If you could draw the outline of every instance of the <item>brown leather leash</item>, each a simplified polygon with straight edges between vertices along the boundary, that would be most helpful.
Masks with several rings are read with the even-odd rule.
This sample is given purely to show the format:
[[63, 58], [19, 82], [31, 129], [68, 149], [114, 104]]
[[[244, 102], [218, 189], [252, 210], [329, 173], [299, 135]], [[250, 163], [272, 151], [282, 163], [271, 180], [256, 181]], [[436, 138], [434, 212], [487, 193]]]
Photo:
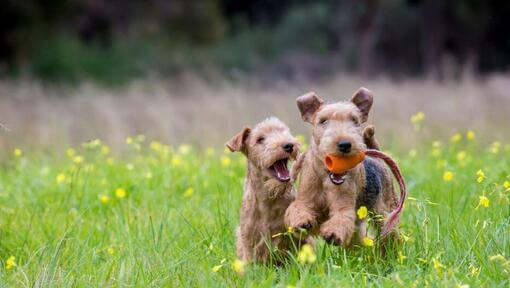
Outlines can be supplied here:
[[403, 206], [407, 193], [407, 189], [405, 181], [399, 168], [396, 162], [388, 155], [378, 150], [370, 149], [365, 150], [365, 154], [370, 157], [382, 159], [389, 167], [397, 181], [399, 185], [400, 191], [400, 199], [396, 208], [389, 216], [388, 219], [382, 229], [381, 236], [382, 239], [390, 232], [395, 225], [403, 208]]

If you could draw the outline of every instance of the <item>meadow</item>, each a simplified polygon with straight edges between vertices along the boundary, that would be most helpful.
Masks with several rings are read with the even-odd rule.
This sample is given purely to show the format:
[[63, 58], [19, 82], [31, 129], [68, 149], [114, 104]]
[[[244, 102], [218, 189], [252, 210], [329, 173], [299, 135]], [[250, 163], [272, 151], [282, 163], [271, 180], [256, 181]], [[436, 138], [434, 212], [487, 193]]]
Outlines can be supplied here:
[[[11, 150], [0, 166], [0, 285], [6, 287], [327, 287], [509, 287], [510, 278], [510, 145], [496, 141], [481, 141], [477, 131], [462, 131], [441, 139], [428, 138], [410, 149], [398, 147], [384, 147], [398, 160], [408, 184], [409, 194], [401, 219], [401, 243], [390, 250], [387, 257], [379, 257], [377, 244], [348, 250], [325, 244], [321, 239], [313, 251], [302, 249], [293, 252], [282, 267], [242, 262], [236, 259], [234, 230], [237, 225], [246, 163], [242, 155], [228, 153], [218, 146], [201, 148], [190, 145], [169, 146], [141, 135], [127, 138], [122, 152], [116, 152], [102, 141], [97, 139], [66, 149], [44, 151], [20, 147]], [[422, 132], [423, 113], [410, 117], [418, 135]]]

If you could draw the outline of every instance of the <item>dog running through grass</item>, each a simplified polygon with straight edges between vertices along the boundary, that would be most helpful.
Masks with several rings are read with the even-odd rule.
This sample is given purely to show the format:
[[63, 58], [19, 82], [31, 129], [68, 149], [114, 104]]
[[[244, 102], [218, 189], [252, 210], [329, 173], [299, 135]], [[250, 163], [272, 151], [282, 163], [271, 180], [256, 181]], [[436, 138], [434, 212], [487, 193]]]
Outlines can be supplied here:
[[295, 197], [295, 191], [290, 180], [291, 176], [288, 167], [290, 161], [295, 160], [298, 154], [299, 146], [298, 142], [291, 134], [288, 127], [279, 119], [271, 117], [258, 124], [252, 129], [246, 127], [232, 138], [226, 145], [233, 152], [241, 152], [247, 157], [247, 169], [240, 218], [240, 225], [237, 229], [237, 253], [239, 259], [247, 261], [254, 260], [267, 262], [271, 253], [270, 248], [275, 248], [276, 253], [282, 253], [288, 250], [291, 244], [289, 237], [271, 237], [278, 233], [285, 232], [287, 229], [284, 223], [284, 213]]
[[[296, 198], [286, 211], [285, 222], [291, 227], [310, 230], [313, 234], [319, 233], [326, 241], [346, 247], [350, 245], [354, 234], [358, 232], [357, 239], [361, 242], [366, 237], [369, 230], [367, 226], [370, 218], [358, 219], [356, 212], [359, 207], [364, 206], [375, 215], [388, 216], [397, 206], [397, 197], [393, 184], [392, 175], [382, 160], [370, 157], [366, 157], [364, 161], [352, 169], [340, 174], [331, 173], [326, 168], [323, 160], [326, 155], [347, 156], [354, 155], [368, 148], [379, 149], [379, 145], [375, 139], [373, 127], [369, 126], [363, 131], [362, 124], [367, 121], [369, 112], [373, 102], [373, 95], [368, 89], [360, 88], [349, 101], [343, 101], [327, 104], [314, 93], [305, 94], [297, 99], [297, 104], [303, 120], [313, 125], [310, 148], [304, 153], [300, 162], [300, 184]], [[384, 223], [375, 221], [376, 225], [380, 229]], [[390, 233], [395, 237], [399, 233]]]

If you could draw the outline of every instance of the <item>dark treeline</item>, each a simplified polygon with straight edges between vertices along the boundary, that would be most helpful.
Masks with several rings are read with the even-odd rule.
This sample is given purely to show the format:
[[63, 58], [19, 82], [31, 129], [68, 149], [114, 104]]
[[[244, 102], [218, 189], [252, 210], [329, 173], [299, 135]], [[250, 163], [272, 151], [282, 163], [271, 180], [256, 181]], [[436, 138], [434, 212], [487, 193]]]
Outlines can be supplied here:
[[202, 71], [207, 67], [221, 68], [228, 75], [261, 71], [265, 74], [274, 72], [287, 77], [297, 72], [318, 76], [339, 70], [354, 72], [367, 77], [383, 73], [395, 76], [422, 76], [438, 79], [448, 76], [477, 75], [506, 70], [510, 62], [510, 1], [500, 0], [272, 0], [247, 1], [227, 0], [126, 0], [44, 0], [5, 0], [0, 11], [0, 75], [28, 75], [48, 80], [76, 80], [87, 78], [109, 82], [117, 82], [150, 73], [168, 74], [187, 69]]

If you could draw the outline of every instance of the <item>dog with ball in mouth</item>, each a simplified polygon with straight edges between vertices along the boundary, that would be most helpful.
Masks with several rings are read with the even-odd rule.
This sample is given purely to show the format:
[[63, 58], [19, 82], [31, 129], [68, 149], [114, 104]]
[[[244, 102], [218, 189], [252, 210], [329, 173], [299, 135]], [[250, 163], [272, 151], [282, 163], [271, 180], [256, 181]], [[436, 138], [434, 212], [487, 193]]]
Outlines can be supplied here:
[[[368, 235], [372, 239], [378, 237], [387, 239], [387, 236], [398, 238], [398, 217], [405, 199], [406, 187], [397, 165], [390, 157], [379, 151], [379, 145], [374, 137], [374, 130], [372, 126], [363, 129], [373, 102], [372, 92], [365, 88], [360, 88], [349, 100], [332, 103], [326, 103], [312, 91], [298, 98], [297, 103], [302, 119], [313, 126], [310, 148], [298, 160], [300, 168], [300, 183], [295, 201], [288, 208], [285, 215], [285, 224], [297, 229], [305, 229], [314, 234], [319, 234], [328, 242], [347, 247], [354, 243], [362, 243]], [[382, 221], [375, 221], [379, 235], [369, 235], [368, 222], [371, 217], [357, 217], [357, 210], [364, 206], [374, 216], [381, 216]], [[400, 201], [393, 186], [392, 173], [396, 178], [401, 190]], [[357, 233], [359, 237], [352, 237]]]

